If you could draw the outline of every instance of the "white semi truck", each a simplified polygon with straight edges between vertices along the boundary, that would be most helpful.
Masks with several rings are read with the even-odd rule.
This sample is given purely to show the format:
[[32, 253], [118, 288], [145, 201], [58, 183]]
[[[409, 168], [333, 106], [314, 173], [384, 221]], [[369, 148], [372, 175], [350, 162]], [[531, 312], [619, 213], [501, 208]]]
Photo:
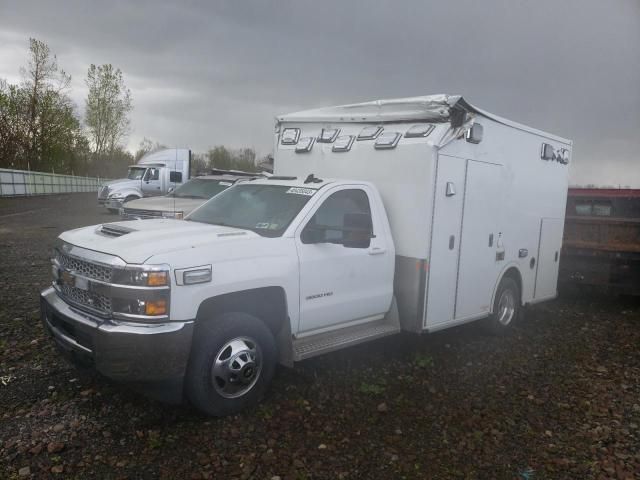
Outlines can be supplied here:
[[111, 213], [118, 213], [124, 203], [145, 197], [165, 195], [188, 180], [191, 175], [191, 151], [187, 149], [162, 149], [144, 155], [135, 165], [128, 166], [127, 178], [110, 181], [102, 185], [98, 192], [98, 204], [105, 206]]
[[89, 359], [99, 371], [113, 379], [143, 384], [148, 392], [169, 401], [187, 399], [208, 415], [229, 415], [257, 402], [266, 390], [278, 362], [286, 364], [402, 331], [430, 332], [481, 318], [498, 333], [510, 327], [522, 306], [555, 298], [571, 141], [500, 118], [472, 106], [459, 96], [437, 95], [318, 109], [278, 117], [275, 139], [275, 176], [234, 185], [191, 213], [185, 220], [147, 220], [98, 225], [62, 233], [53, 260], [53, 285], [41, 294], [42, 320], [57, 342], [71, 356]]

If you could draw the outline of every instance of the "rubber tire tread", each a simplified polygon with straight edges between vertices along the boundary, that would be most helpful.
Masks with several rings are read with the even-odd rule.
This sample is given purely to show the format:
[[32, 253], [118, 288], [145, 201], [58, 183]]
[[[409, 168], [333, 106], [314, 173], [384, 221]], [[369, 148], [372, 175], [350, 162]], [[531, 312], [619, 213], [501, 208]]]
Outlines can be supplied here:
[[[192, 405], [206, 415], [218, 417], [231, 415], [254, 406], [260, 402], [270, 384], [275, 371], [277, 356], [277, 348], [273, 335], [269, 329], [260, 319], [243, 312], [226, 312], [211, 320], [206, 320], [197, 325], [192, 344], [192, 349], [185, 380], [185, 393]], [[250, 391], [238, 398], [229, 399], [222, 396], [216, 391], [211, 381], [211, 366], [215, 356], [228, 340], [245, 335], [255, 340], [259, 345], [262, 351], [263, 361], [262, 369], [259, 379]]]

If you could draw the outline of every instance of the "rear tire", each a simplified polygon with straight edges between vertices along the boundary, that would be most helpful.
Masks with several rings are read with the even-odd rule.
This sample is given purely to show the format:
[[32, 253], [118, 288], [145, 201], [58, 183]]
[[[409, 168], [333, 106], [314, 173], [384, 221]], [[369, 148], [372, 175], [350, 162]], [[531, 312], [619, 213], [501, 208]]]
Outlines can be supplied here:
[[276, 343], [270, 330], [262, 321], [251, 315], [240, 312], [223, 313], [211, 321], [206, 320], [199, 325], [193, 339], [192, 352], [186, 375], [186, 393], [188, 398], [197, 409], [210, 416], [224, 416], [234, 414], [255, 405], [261, 400], [271, 381], [275, 370], [277, 354]]
[[521, 297], [520, 290], [515, 280], [510, 277], [504, 277], [501, 281], [496, 292], [493, 308], [493, 312], [486, 320], [485, 325], [490, 332], [497, 335], [503, 335], [508, 332], [513, 324], [519, 317], [521, 309]]

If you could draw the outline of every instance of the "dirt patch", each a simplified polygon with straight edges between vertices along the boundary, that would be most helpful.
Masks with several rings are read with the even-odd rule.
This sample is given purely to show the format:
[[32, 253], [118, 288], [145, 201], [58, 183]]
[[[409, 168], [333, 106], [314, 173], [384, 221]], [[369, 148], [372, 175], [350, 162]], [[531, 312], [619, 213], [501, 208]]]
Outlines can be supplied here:
[[192, 478], [285, 479], [496, 478], [500, 479], [589, 478], [640, 478], [640, 302], [634, 299], [573, 297], [531, 308], [509, 337], [499, 338], [486, 335], [476, 324], [425, 336], [400, 335], [303, 362], [292, 369], [279, 368], [268, 397], [258, 409], [225, 419], [206, 419], [187, 406], [175, 407], [159, 404], [88, 371], [80, 371], [58, 356], [38, 321], [38, 292], [50, 282], [49, 251], [56, 236], [63, 230], [116, 219], [96, 207], [95, 193], [24, 199], [0, 200], [0, 299], [0, 470], [8, 478]]

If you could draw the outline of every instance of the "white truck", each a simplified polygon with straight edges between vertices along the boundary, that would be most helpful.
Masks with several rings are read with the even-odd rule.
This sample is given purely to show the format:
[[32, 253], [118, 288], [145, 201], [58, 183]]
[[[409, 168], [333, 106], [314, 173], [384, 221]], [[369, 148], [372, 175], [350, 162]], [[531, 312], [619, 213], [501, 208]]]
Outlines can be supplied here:
[[555, 298], [571, 141], [514, 123], [477, 109], [458, 96], [438, 95], [319, 109], [278, 117], [275, 139], [275, 176], [233, 185], [181, 220], [147, 220], [98, 225], [62, 233], [53, 260], [53, 285], [41, 293], [42, 321], [59, 345], [73, 357], [88, 358], [105, 376], [144, 385], [147, 392], [170, 402], [188, 398], [199, 410], [212, 415], [227, 415], [260, 401], [278, 362], [286, 364], [402, 331], [429, 332], [479, 319], [498, 332], [510, 327], [522, 306]]
[[191, 174], [191, 151], [187, 149], [162, 149], [146, 154], [137, 163], [128, 168], [127, 178], [111, 181], [102, 185], [98, 192], [98, 204], [104, 206], [112, 213], [118, 213], [124, 203], [144, 197], [165, 195], [188, 180]]

